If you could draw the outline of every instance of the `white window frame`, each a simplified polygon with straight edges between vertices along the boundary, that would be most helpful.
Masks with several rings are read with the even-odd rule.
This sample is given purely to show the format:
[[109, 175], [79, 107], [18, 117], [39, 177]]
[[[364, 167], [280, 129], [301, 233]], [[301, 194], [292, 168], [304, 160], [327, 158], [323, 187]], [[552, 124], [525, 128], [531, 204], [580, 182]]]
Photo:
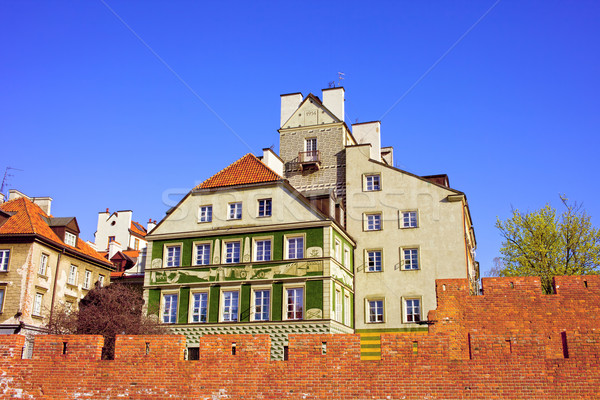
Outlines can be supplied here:
[[[383, 214], [380, 212], [373, 213], [364, 213], [364, 231], [379, 231], [383, 230]], [[371, 221], [371, 217], [373, 218]], [[372, 229], [371, 227], [372, 224]]]
[[[401, 229], [405, 229], [418, 228], [419, 224], [418, 213], [416, 210], [406, 210], [408, 211], [404, 211], [400, 212], [400, 225]], [[408, 216], [408, 225], [406, 225], [407, 219]], [[414, 220], [413, 219], [413, 214], [414, 216]], [[414, 224], [413, 226], [413, 220]]]
[[344, 321], [343, 323], [348, 326], [352, 326], [351, 321], [351, 307], [350, 294], [348, 293], [344, 293]]
[[[418, 296], [412, 297], [403, 297], [402, 299], [403, 323], [417, 323], [423, 321], [422, 314], [423, 316], [422, 307], [422, 298]], [[409, 314], [409, 306], [409, 302], [413, 302], [418, 300], [418, 314], [413, 313]], [[418, 321], [414, 321], [414, 315], [418, 315]], [[411, 316], [413, 320], [409, 322], [409, 315]], [[414, 307], [413, 303], [410, 307]]]
[[[272, 291], [270, 286], [256, 286], [258, 287], [253, 287], [252, 291], [251, 306], [251, 320], [261, 322], [271, 321], [272, 299]], [[269, 297], [268, 302], [267, 319], [257, 319], [257, 292], [268, 292]], [[261, 314], [264, 314], [264, 311], [261, 311]]]
[[[194, 242], [193, 245], [194, 252], [193, 255], [193, 265], [198, 266], [202, 266], [209, 265], [211, 264], [212, 250], [212, 243], [209, 241], [203, 241], [201, 242]], [[206, 248], [204, 247], [208, 246], [208, 262], [204, 263], [203, 260], [199, 264], [198, 259], [198, 251], [199, 247]], [[205, 257], [206, 256], [203, 251], [203, 257]]]
[[[291, 285], [289, 286], [284, 286], [283, 290], [284, 298], [284, 305], [283, 312], [284, 320], [305, 320], [306, 311], [305, 307], [306, 301], [306, 291], [304, 285]], [[302, 315], [301, 318], [289, 318], [288, 315], [289, 310], [288, 309], [289, 306], [288, 291], [293, 290], [298, 290], [298, 289], [302, 290], [302, 307], [301, 311]], [[297, 306], [293, 312], [293, 313], [297, 313]]]
[[[416, 271], [421, 269], [420, 256], [420, 249], [416, 246], [409, 246], [401, 248], [401, 252], [400, 255], [402, 262], [402, 269], [408, 271]], [[410, 268], [407, 267], [407, 264], [406, 251], [410, 251], [411, 253], [411, 261]], [[412, 268], [412, 251], [416, 252], [416, 268]]]
[[40, 258], [40, 263], [39, 267], [38, 272], [39, 275], [46, 276], [47, 274], [47, 270], [49, 258], [49, 255], [45, 253], [41, 253]]
[[37, 292], [36, 291], [34, 298], [32, 313], [33, 316], [41, 317], [42, 315], [41, 314], [43, 302], [43, 293]]
[[260, 218], [271, 217], [272, 215], [272, 198], [266, 198], [262, 199], [258, 199], [258, 205], [257, 216]]
[[104, 286], [105, 276], [101, 274], [98, 277], [98, 285], [99, 287], [103, 287]]
[[367, 192], [370, 191], [381, 191], [381, 175], [379, 174], [365, 174], [364, 177], [364, 184], [363, 191]]
[[84, 276], [83, 289], [90, 289], [92, 280], [92, 271], [86, 269], [85, 272]]
[[337, 238], [335, 238], [334, 241], [334, 257], [338, 262], [342, 263], [342, 254], [341, 250], [342, 246], [341, 240]]
[[[237, 264], [241, 262], [242, 258], [242, 241], [243, 240], [240, 239], [236, 240], [231, 240], [223, 241], [222, 252], [223, 252], [222, 259], [222, 263], [227, 264]], [[236, 242], [239, 247], [238, 250], [238, 260], [236, 261], [227, 261], [228, 250], [227, 245], [230, 244], [236, 244]]]
[[[317, 137], [307, 137], [309, 138], [305, 138], [304, 145], [305, 150], [306, 152], [313, 151], [318, 151], [318, 142]], [[308, 144], [311, 143], [310, 145]], [[313, 144], [314, 142], [314, 146]]]
[[228, 204], [228, 209], [227, 220], [241, 220], [243, 215], [243, 204], [240, 200], [239, 202], [233, 202]]
[[[229, 288], [221, 289], [221, 295], [220, 310], [219, 317], [221, 322], [239, 322], [240, 306], [240, 287], [236, 288]], [[232, 294], [231, 295], [230, 301], [236, 300], [235, 313], [234, 312], [232, 302], [228, 307], [226, 303], [227, 301], [228, 294]], [[238, 294], [235, 297], [234, 294]]]
[[198, 221], [199, 223], [203, 223], [212, 222], [212, 204], [208, 205], [203, 205], [199, 206], [198, 213]]
[[338, 322], [342, 323], [342, 315], [343, 305], [342, 300], [343, 298], [341, 288], [336, 287], [335, 290], [335, 320]]
[[4, 312], [3, 311], [4, 303], [5, 302], [7, 286], [0, 286], [0, 313]]
[[72, 264], [71, 263], [67, 282], [67, 284], [75, 286], [76, 284], [77, 286], [78, 274], [78, 267]]
[[[366, 323], [371, 324], [376, 324], [385, 323], [386, 320], [385, 315], [385, 311], [386, 307], [384, 298], [366, 298], [365, 301], [365, 319]], [[375, 320], [371, 320], [371, 302], [381, 302], [381, 321], [377, 320], [379, 314], [375, 314]]]
[[[254, 237], [253, 240], [253, 261], [258, 262], [271, 261], [273, 258], [273, 237]], [[265, 242], [269, 241], [269, 247], [268, 258], [265, 259], [265, 254], [263, 249], [263, 257], [259, 259], [259, 243]]]
[[[161, 293], [161, 315], [160, 319], [161, 323], [166, 324], [175, 324], [177, 323], [179, 307], [180, 302], [179, 301], [179, 291], [165, 291]], [[175, 306], [174, 315], [172, 315], [172, 307], [169, 307], [169, 312], [167, 315], [167, 304], [166, 299], [167, 297], [172, 298], [172, 296], [175, 296]], [[170, 318], [165, 322], [165, 317]], [[175, 317], [172, 322], [171, 317]], [[172, 306], [171, 302], [168, 303]]]
[[[208, 323], [209, 309], [210, 301], [210, 295], [208, 290], [193, 290], [190, 294], [189, 304], [188, 321], [190, 323]], [[202, 321], [201, 314], [202, 306], [202, 301], [200, 297], [200, 301], [197, 314], [195, 312], [196, 309], [195, 304], [195, 296], [197, 295], [201, 296], [204, 295], [206, 296], [205, 319], [206, 320]], [[194, 317], [197, 315], [198, 319], [196, 322], [194, 319]]]
[[65, 236], [64, 240], [65, 244], [69, 245], [73, 247], [76, 247], [77, 240], [77, 236], [76, 235], [69, 232], [65, 231]]
[[[366, 250], [365, 251], [365, 267], [366, 265], [365, 271], [368, 272], [383, 272], [383, 250], [381, 249], [368, 249]], [[374, 258], [374, 262], [372, 266], [370, 264], [370, 253], [374, 253], [375, 259]], [[375, 254], [375, 253], [379, 253], [379, 257], [380, 261], [379, 266], [377, 266], [377, 257], [376, 259], [377, 254]]]
[[[164, 263], [163, 265], [168, 268], [172, 268], [181, 267], [182, 256], [183, 250], [183, 243], [165, 243], [164, 246], [163, 251]], [[174, 260], [171, 260], [171, 256], [169, 256], [169, 249], [171, 249], [172, 248], [179, 248], [179, 253], [177, 261], [177, 265], [173, 265], [169, 265], [169, 263], [173, 263], [174, 264]]]
[[10, 249], [4, 249], [0, 250], [0, 271], [3, 272], [8, 271], [8, 269], [10, 258]]
[[[293, 259], [301, 259], [305, 258], [306, 254], [306, 236], [304, 233], [302, 234], [284, 235], [284, 259], [288, 260]], [[294, 258], [290, 256], [290, 240], [298, 239], [296, 238], [302, 238], [302, 257], [297, 257], [296, 253]], [[297, 246], [295, 252], [297, 253]]]
[[348, 246], [344, 244], [343, 264], [346, 269], [350, 270], [351, 266], [351, 256], [350, 249]]

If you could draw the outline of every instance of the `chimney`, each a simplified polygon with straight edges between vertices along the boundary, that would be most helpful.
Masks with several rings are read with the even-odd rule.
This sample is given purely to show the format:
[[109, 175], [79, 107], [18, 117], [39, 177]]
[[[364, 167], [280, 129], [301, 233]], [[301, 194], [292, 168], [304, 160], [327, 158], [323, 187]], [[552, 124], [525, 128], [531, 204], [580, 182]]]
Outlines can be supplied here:
[[344, 122], [344, 95], [345, 91], [343, 87], [334, 87], [336, 88], [323, 89], [322, 92], [323, 101], [323, 105], [337, 117], [340, 121]]
[[285, 94], [281, 95], [281, 118], [280, 127], [283, 128], [285, 123], [299, 107], [303, 100], [303, 95], [299, 92], [297, 93]]
[[352, 124], [352, 134], [359, 144], [371, 144], [370, 154], [370, 158], [377, 161], [381, 161], [381, 152], [380, 129], [380, 121], [374, 121], [372, 122], [368, 122], [356, 124]]
[[122, 246], [117, 241], [113, 241], [109, 243], [108, 250], [108, 259], [110, 260], [117, 252], [122, 251]]
[[387, 147], [382, 147], [381, 150], [381, 156], [382, 158], [388, 165], [393, 166], [393, 147], [389, 146]]
[[3, 203], [4, 203], [5, 199], [5, 195], [2, 193], [0, 193], [0, 204]]
[[154, 229], [156, 225], [156, 221], [154, 221], [151, 219], [150, 218], [147, 224], [147, 232], [149, 232], [153, 229]]
[[50, 197], [35, 197], [31, 199], [31, 200], [43, 210], [48, 216], [51, 215], [51, 204], [53, 199]]
[[23, 197], [29, 200], [31, 200], [28, 196], [19, 191], [15, 189], [10, 189], [9, 192], [9, 196], [8, 201], [9, 201], [21, 198]]
[[274, 172], [283, 177], [283, 160], [270, 148], [264, 148], [263, 153], [262, 162], [268, 167], [274, 171]]

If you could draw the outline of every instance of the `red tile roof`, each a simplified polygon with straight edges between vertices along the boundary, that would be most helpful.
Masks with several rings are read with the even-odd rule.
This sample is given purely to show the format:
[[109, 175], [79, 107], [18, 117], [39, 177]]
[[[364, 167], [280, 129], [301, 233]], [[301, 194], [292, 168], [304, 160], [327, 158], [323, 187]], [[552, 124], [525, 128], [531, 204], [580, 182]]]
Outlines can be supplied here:
[[0, 228], [0, 236], [9, 236], [17, 234], [21, 235], [32, 234], [36, 234], [60, 245], [99, 261], [106, 263], [107, 261], [104, 257], [88, 245], [78, 237], [76, 247], [65, 244], [54, 231], [50, 227], [44, 218], [50, 218], [40, 207], [28, 199], [22, 197], [7, 202], [0, 205], [0, 209], [6, 212], [14, 213]]
[[139, 235], [143, 237], [145, 237], [147, 233], [144, 227], [140, 224], [138, 222], [132, 221], [131, 223], [130, 230], [131, 232]]
[[249, 153], [211, 177], [195, 188], [198, 189], [213, 188], [247, 184], [269, 182], [281, 180], [283, 178], [273, 171], [255, 156]]

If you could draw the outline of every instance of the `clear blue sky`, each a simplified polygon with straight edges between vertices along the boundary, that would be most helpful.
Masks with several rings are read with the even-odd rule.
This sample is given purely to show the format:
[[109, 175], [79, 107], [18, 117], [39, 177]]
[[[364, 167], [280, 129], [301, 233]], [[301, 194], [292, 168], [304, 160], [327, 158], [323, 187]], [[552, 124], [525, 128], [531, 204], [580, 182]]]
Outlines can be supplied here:
[[281, 2], [116, 1], [0, 1], [0, 96], [1, 174], [7, 166], [18, 168], [8, 185], [29, 195], [54, 197], [53, 215], [77, 217], [84, 239], [93, 239], [99, 210], [133, 209], [135, 220], [161, 219], [178, 196], [165, 197], [165, 193], [183, 193], [251, 150], [258, 154], [263, 147], [278, 146], [280, 94], [298, 91], [317, 94], [337, 77], [338, 70], [345, 73], [347, 123], [382, 119], [382, 143], [395, 147], [395, 164], [417, 175], [448, 173], [451, 185], [467, 194], [476, 231], [482, 273], [490, 268], [502, 242], [494, 225], [497, 217], [508, 218], [512, 206], [524, 210], [538, 209], [548, 202], [558, 207], [560, 192], [584, 204], [596, 223], [600, 217], [599, 186], [597, 180], [600, 122], [600, 3], [593, 1], [497, 1]]

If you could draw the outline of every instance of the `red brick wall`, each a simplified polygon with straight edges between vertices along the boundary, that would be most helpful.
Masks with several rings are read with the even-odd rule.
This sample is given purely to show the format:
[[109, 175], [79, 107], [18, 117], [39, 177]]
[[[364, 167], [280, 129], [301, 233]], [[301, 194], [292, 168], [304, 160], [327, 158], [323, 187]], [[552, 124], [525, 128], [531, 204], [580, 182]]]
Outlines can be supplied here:
[[[270, 361], [270, 338], [265, 335], [239, 335], [205, 336], [200, 340], [200, 361], [183, 361], [185, 341], [181, 336], [117, 337], [115, 361], [100, 360], [102, 338], [94, 336], [37, 336], [32, 360], [20, 359], [24, 338], [20, 336], [0, 336], [0, 398], [69, 399], [161, 399], [280, 398], [297, 399], [447, 399], [452, 398], [519, 399], [526, 398], [549, 399], [598, 398], [600, 391], [600, 277], [558, 277], [555, 282], [557, 294], [543, 296], [538, 278], [493, 278], [483, 280], [484, 296], [469, 296], [467, 280], [441, 280], [437, 282], [438, 308], [428, 315], [433, 322], [429, 334], [382, 334], [382, 361], [361, 361], [359, 335], [294, 335], [289, 337], [289, 361]], [[235, 342], [235, 356], [231, 351]]]

